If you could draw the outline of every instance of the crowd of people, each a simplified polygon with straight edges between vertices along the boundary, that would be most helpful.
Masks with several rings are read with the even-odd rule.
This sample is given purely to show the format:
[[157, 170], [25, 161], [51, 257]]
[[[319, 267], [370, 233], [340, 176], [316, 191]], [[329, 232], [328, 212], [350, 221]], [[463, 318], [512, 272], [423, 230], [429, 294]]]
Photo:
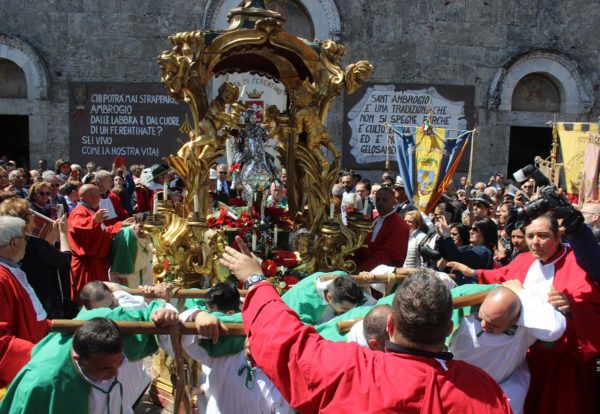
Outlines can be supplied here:
[[[332, 278], [319, 272], [306, 277], [281, 296], [265, 278], [261, 264], [238, 236], [239, 251], [227, 246], [220, 261], [249, 290], [242, 304], [237, 287], [223, 282], [212, 287], [206, 300], [187, 302], [180, 314], [169, 303], [130, 296], [121, 286], [152, 285], [152, 253], [141, 224], [143, 213], [152, 213], [158, 200], [181, 201], [183, 183], [164, 165], [126, 167], [119, 159], [107, 170], [90, 162], [83, 167], [59, 159], [51, 170], [42, 159], [35, 170], [20, 169], [13, 161], [0, 166], [0, 296], [5, 304], [0, 312], [0, 413], [67, 412], [70, 403], [66, 388], [91, 398], [75, 398], [79, 412], [129, 412], [149, 380], [137, 360], [154, 353], [159, 345], [172, 354], [178, 353], [168, 339], [140, 335], [130, 342], [111, 320], [151, 320], [162, 326], [195, 321], [199, 336], [191, 336], [180, 343], [190, 357], [203, 363], [203, 374], [196, 389], [205, 412], [347, 412], [514, 413], [593, 412], [600, 337], [596, 325], [600, 320], [600, 203], [591, 201], [575, 207], [559, 190], [528, 178], [514, 183], [497, 173], [486, 182], [469, 183], [465, 176], [449, 186], [429, 215], [419, 210], [407, 196], [402, 178], [385, 171], [377, 183], [345, 170], [330, 192], [334, 215], [344, 224], [356, 213], [373, 222], [372, 231], [354, 257], [359, 272], [367, 272], [366, 277], [410, 270], [410, 276], [389, 291], [374, 284], [367, 288], [341, 270]], [[226, 164], [218, 164], [209, 173], [212, 207], [235, 203], [239, 187]], [[270, 185], [266, 206], [287, 209], [285, 174]], [[48, 332], [51, 319], [74, 318], [88, 320], [74, 335]], [[453, 300], [460, 295], [489, 290], [482, 304], [453, 310]], [[227, 322], [243, 322], [247, 338], [240, 342], [223, 336]], [[331, 332], [336, 322], [365, 317], [346, 335]], [[164, 284], [143, 289], [164, 293]], [[307, 234], [290, 240], [306, 241]]]

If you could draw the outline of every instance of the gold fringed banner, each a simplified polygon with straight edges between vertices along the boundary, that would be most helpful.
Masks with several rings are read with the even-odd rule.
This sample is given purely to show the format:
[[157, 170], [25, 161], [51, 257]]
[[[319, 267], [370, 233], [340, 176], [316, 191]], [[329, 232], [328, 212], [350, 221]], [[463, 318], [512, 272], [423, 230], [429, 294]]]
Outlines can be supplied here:
[[598, 133], [598, 123], [577, 123], [557, 122], [555, 128], [557, 128], [558, 134], [560, 141], [560, 149], [563, 160], [563, 165], [565, 176], [567, 193], [572, 194], [579, 194], [580, 190], [581, 177], [584, 164], [584, 159], [586, 148], [590, 142], [593, 142], [592, 136]]

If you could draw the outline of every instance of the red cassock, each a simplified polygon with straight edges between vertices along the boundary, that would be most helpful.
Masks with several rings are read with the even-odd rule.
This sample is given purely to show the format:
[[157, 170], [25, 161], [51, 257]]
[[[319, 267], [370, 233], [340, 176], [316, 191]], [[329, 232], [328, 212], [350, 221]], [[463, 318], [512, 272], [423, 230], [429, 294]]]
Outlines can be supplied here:
[[129, 216], [128, 212], [124, 208], [120, 199], [116, 194], [109, 191], [108, 194], [108, 198], [109, 198], [117, 216], [113, 218], [108, 220], [104, 220], [104, 224], [107, 226], [116, 224], [117, 222], [122, 221], [128, 218]]
[[14, 377], [21, 368], [30, 360], [31, 348], [45, 336], [49, 328], [50, 321], [46, 319], [37, 322], [36, 314], [31, 299], [26, 291], [7, 268], [0, 266], [0, 388], [5, 387]]
[[[595, 361], [600, 353], [600, 289], [577, 264], [574, 253], [570, 248], [555, 264], [553, 287], [567, 296], [570, 302], [571, 313], [567, 320], [567, 329], [564, 335], [552, 346], [540, 343], [535, 344], [530, 350], [527, 358], [531, 373], [531, 381], [525, 407], [525, 413], [592, 413], [594, 404], [596, 379]], [[527, 251], [517, 256], [513, 262], [503, 268], [478, 271], [479, 281], [484, 284], [499, 283], [516, 278], [523, 283], [529, 269], [536, 259]]]
[[122, 221], [110, 226], [104, 226], [94, 222], [94, 212], [83, 205], [78, 205], [71, 213], [68, 219], [69, 230], [67, 234], [72, 252], [71, 269], [71, 300], [77, 300], [79, 292], [84, 285], [93, 280], [108, 281], [108, 273], [109, 269], [108, 258], [113, 236], [122, 228]]
[[267, 282], [262, 282], [249, 292], [244, 303], [242, 314], [252, 356], [258, 366], [262, 368], [290, 405], [301, 413], [426, 413], [430, 414], [507, 413], [512, 412], [505, 396], [494, 380], [481, 370], [465, 362], [452, 360], [442, 361], [429, 357], [402, 353], [373, 351], [353, 343], [330, 342], [324, 339], [310, 326], [301, 323], [296, 314], [282, 302], [274, 288]]
[[358, 267], [358, 271], [370, 271], [379, 265], [386, 265], [396, 267], [401, 267], [405, 261], [408, 244], [409, 234], [409, 227], [401, 216], [397, 213], [393, 213], [385, 218], [380, 230], [376, 237], [375, 241], [371, 241], [372, 233], [367, 237], [367, 247], [359, 250], [356, 255]]

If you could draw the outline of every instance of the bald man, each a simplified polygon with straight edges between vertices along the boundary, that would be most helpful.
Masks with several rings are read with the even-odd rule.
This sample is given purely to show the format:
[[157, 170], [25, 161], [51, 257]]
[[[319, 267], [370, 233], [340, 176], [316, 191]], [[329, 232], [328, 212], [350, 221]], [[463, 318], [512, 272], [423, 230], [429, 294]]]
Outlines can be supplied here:
[[355, 342], [362, 346], [367, 347], [373, 350], [385, 351], [385, 344], [389, 339], [389, 334], [386, 329], [388, 316], [393, 312], [389, 305], [376, 305], [366, 314], [364, 319], [354, 324], [348, 334], [347, 338], [348, 342]]
[[401, 267], [405, 260], [407, 251], [409, 235], [409, 227], [401, 216], [395, 212], [396, 202], [394, 196], [394, 192], [389, 188], [383, 186], [376, 194], [375, 204], [379, 215], [374, 221], [374, 225], [373, 230], [366, 240], [366, 246], [358, 250], [355, 254], [356, 261], [358, 266], [358, 271], [370, 271], [379, 265], [386, 265], [396, 267]]
[[477, 312], [464, 317], [460, 321], [459, 326], [451, 337], [449, 349], [454, 355], [455, 359], [466, 361], [484, 370], [497, 381], [509, 399], [510, 404], [515, 414], [522, 413], [529, 385], [530, 375], [525, 359], [528, 348], [538, 340], [549, 342], [559, 340], [566, 328], [566, 318], [544, 299], [524, 289], [518, 279], [504, 282], [504, 286], [491, 290]]
[[130, 224], [134, 223], [134, 219], [128, 219], [110, 226], [104, 226], [103, 221], [107, 210], [99, 208], [101, 196], [98, 187], [92, 184], [85, 184], [79, 189], [80, 203], [71, 213], [68, 220], [69, 230], [67, 234], [72, 251], [71, 270], [71, 299], [77, 301], [79, 291], [89, 282], [95, 280], [108, 281], [108, 272], [109, 268], [108, 259], [112, 239], [122, 227], [124, 223]]
[[582, 205], [581, 211], [583, 215], [585, 224], [589, 225], [593, 229], [597, 230], [600, 229], [600, 202], [587, 202]]

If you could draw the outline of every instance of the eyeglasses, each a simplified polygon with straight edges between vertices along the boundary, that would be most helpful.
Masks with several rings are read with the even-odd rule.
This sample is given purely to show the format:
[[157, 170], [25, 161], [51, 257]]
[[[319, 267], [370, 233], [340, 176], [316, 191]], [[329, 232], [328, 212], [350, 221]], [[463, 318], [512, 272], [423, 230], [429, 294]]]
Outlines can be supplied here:
[[227, 172], [225, 171], [219, 171], [218, 174], [227, 174]]
[[46, 196], [50, 196], [51, 194], [51, 192], [37, 192], [38, 195]]

